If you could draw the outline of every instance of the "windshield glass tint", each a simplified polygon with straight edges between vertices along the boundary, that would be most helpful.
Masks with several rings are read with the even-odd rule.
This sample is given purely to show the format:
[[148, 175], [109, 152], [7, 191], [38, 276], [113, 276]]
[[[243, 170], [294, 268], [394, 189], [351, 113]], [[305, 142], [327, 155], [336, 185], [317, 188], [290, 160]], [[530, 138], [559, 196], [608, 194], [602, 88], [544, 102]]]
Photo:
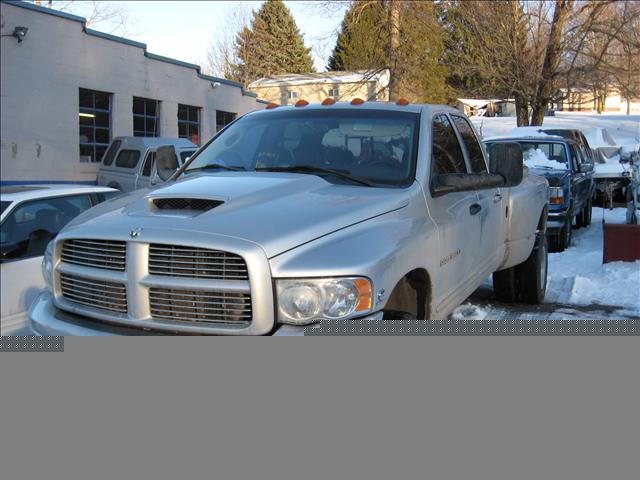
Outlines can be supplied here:
[[[247, 116], [239, 120], [218, 135], [189, 165], [185, 174], [215, 164], [231, 167], [240, 167], [248, 171], [259, 169], [306, 166], [327, 169], [333, 169], [383, 185], [404, 185], [413, 182], [414, 171], [418, 114], [407, 112], [343, 109], [300, 111], [285, 110]], [[327, 180], [346, 183], [344, 179], [327, 175]]]

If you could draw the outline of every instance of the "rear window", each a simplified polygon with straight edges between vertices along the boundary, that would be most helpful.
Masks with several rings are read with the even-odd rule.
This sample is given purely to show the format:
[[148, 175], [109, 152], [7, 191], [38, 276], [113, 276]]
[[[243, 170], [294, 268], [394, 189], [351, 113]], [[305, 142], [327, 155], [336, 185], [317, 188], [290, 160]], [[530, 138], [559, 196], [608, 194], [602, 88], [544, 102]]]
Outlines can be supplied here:
[[180, 157], [183, 163], [196, 152], [194, 151], [184, 151], [180, 153]]
[[140, 156], [140, 152], [136, 150], [122, 150], [118, 155], [116, 162], [116, 167], [130, 168], [134, 168], [138, 163]]
[[121, 141], [119, 140], [115, 140], [111, 145], [104, 156], [103, 163], [106, 167], [112, 164], [115, 157], [116, 152], [117, 152], [121, 145]]
[[11, 203], [10, 201], [1, 201], [0, 204], [0, 214], [4, 212]]

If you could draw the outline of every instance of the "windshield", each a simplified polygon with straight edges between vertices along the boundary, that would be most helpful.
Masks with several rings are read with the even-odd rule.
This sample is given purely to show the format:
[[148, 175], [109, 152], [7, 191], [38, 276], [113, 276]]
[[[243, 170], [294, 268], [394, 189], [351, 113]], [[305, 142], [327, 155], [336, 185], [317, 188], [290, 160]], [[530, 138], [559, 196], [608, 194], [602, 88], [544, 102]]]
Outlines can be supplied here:
[[418, 114], [407, 112], [342, 109], [300, 111], [284, 110], [243, 117], [218, 135], [205, 149], [197, 154], [184, 173], [189, 174], [197, 171], [236, 170], [256, 171], [273, 170], [301, 170], [295, 173], [318, 174], [333, 182], [356, 184], [359, 178], [361, 184], [372, 184], [384, 186], [408, 185], [413, 181], [417, 138]]

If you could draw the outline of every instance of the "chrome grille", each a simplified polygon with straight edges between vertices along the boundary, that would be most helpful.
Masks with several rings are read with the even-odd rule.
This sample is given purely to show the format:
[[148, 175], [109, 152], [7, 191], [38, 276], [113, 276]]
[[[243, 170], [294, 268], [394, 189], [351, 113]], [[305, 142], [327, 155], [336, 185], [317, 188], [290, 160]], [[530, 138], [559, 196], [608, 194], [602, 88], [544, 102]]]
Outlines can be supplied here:
[[246, 323], [251, 322], [252, 316], [251, 298], [249, 294], [214, 291], [180, 290], [176, 289], [151, 288], [149, 292], [151, 315], [156, 320], [169, 320], [173, 322], [208, 323]]
[[149, 250], [149, 273], [155, 275], [226, 280], [248, 280], [248, 275], [246, 263], [242, 257], [232, 253], [215, 250], [174, 245], [151, 244]]
[[127, 313], [127, 299], [125, 286], [119, 283], [102, 280], [89, 279], [65, 273], [61, 273], [60, 278], [60, 285], [63, 297], [70, 301], [80, 304], [104, 310], [120, 313]]
[[63, 262], [84, 266], [108, 270], [125, 271], [126, 243], [122, 241], [96, 240], [94, 239], [73, 239], [64, 241], [62, 249], [61, 258]]

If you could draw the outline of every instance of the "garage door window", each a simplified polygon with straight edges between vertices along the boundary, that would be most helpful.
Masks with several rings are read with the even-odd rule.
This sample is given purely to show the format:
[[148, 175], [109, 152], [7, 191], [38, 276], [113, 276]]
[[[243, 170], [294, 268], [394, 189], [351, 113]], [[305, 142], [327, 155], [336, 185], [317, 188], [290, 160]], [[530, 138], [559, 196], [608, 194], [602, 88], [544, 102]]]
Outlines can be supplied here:
[[134, 136], [145, 137], [159, 137], [159, 101], [140, 97], [133, 97], [133, 114]]
[[178, 104], [178, 133], [180, 138], [186, 138], [196, 145], [200, 145], [200, 107]]

